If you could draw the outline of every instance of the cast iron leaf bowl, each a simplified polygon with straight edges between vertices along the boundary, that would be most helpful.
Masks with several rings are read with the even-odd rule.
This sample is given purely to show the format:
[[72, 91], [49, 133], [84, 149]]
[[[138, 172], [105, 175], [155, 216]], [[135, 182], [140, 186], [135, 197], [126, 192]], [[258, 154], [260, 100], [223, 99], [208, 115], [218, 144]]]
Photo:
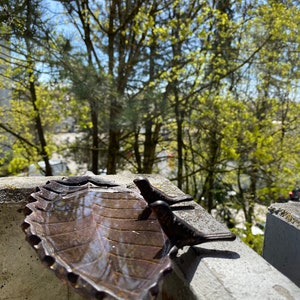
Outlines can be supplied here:
[[77, 178], [58, 181], [50, 181], [31, 195], [33, 202], [26, 205], [27, 213], [23, 226], [27, 240], [36, 250], [40, 258], [61, 280], [70, 285], [79, 293], [87, 299], [149, 299], [154, 297], [158, 292], [159, 283], [164, 274], [171, 271], [171, 260], [167, 252], [167, 238], [163, 232], [157, 220], [152, 216], [148, 220], [138, 221], [138, 216], [147, 205], [144, 199], [135, 191], [106, 182], [99, 182]]

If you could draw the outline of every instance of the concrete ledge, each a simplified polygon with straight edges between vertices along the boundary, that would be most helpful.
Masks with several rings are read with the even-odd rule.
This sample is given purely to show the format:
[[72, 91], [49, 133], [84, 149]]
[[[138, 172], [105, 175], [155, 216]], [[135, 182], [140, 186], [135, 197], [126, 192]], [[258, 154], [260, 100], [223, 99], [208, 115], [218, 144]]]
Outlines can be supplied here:
[[269, 212], [267, 216], [263, 255], [264, 258], [281, 272], [291, 279], [295, 283], [300, 287], [300, 246], [300, 202], [290, 202], [286, 203], [277, 203], [269, 207]]
[[[174, 260], [174, 271], [165, 277], [159, 299], [288, 299], [300, 299], [300, 290], [294, 283], [268, 263], [261, 257], [239, 240], [232, 242], [221, 242], [209, 243], [194, 247], [185, 247]], [[82, 298], [66, 286], [49, 270], [39, 261], [35, 252], [25, 240], [25, 236], [20, 227], [24, 217], [21, 211], [27, 203], [29, 194], [34, 191], [36, 186], [44, 185], [48, 180], [57, 179], [52, 177], [24, 178], [13, 177], [11, 178], [0, 178], [0, 245], [1, 249], [0, 270], [0, 299], [33, 300], [78, 300]], [[211, 217], [201, 206], [196, 205], [196, 209], [191, 211], [175, 211], [178, 215], [202, 231], [210, 232], [225, 231], [224, 226]], [[149, 180], [157, 187], [174, 196], [183, 193], [164, 178], [152, 175]], [[136, 188], [132, 181], [136, 176], [131, 174], [106, 176], [105, 179], [113, 180], [130, 188]]]

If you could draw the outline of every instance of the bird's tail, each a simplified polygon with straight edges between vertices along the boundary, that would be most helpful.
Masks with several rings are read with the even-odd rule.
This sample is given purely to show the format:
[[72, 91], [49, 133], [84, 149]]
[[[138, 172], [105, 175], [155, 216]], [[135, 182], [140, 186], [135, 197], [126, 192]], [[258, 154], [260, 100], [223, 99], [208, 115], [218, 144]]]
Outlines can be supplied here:
[[219, 233], [205, 234], [205, 242], [218, 241], [234, 241], [236, 239], [236, 235], [230, 232], [223, 232]]
[[191, 195], [185, 194], [187, 195], [175, 197], [173, 198], [176, 203], [186, 202], [191, 201], [193, 201], [193, 197]]

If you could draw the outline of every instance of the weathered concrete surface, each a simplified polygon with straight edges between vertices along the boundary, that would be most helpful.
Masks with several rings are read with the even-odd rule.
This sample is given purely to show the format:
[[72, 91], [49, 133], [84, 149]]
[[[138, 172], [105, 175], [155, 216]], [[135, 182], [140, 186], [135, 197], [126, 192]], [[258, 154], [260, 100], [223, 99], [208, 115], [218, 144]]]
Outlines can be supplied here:
[[[30, 194], [35, 191], [36, 187], [42, 185], [46, 184], [50, 177], [0, 177], [0, 203], [11, 203], [26, 202]], [[61, 179], [61, 177], [51, 177], [51, 179]]]
[[277, 203], [270, 206], [267, 216], [264, 245], [263, 256], [267, 261], [288, 277], [300, 287], [300, 246], [300, 202], [290, 202], [286, 203]]
[[47, 300], [58, 300], [62, 299], [75, 300], [83, 299], [77, 294], [67, 286], [61, 283], [55, 274], [42, 265], [34, 250], [24, 239], [25, 236], [20, 227], [24, 219], [24, 215], [21, 211], [25, 205], [24, 202], [12, 203], [0, 204], [0, 247], [1, 251], [0, 262], [0, 300], [36, 300], [40, 299]]
[[[208, 243], [193, 248], [185, 247], [174, 260], [174, 271], [165, 277], [159, 299], [266, 299], [300, 299], [300, 289], [292, 282], [239, 240], [232, 242], [222, 242]], [[25, 240], [20, 225], [24, 218], [20, 210], [26, 203], [26, 197], [38, 186], [45, 184], [50, 178], [39, 177], [32, 182], [32, 178], [0, 178], [0, 198], [3, 202], [0, 206], [0, 246], [1, 250], [0, 267], [0, 300], [10, 299], [51, 300], [78, 300], [82, 298], [66, 287], [55, 276], [53, 272], [42, 265], [35, 252]], [[195, 210], [175, 212], [198, 229], [209, 232], [224, 231], [223, 225], [214, 220], [202, 207], [195, 205]], [[177, 195], [181, 192], [167, 180], [159, 176], [150, 176], [150, 181], [157, 187], [162, 189], [169, 194]], [[105, 179], [113, 180], [120, 184], [124, 184], [131, 188], [136, 188], [132, 181], [137, 176], [130, 174], [124, 174], [120, 176], [106, 176]], [[16, 192], [19, 188], [23, 188], [23, 193]], [[17, 198], [15, 198], [13, 190], [17, 193]], [[8, 199], [7, 195], [13, 198]]]

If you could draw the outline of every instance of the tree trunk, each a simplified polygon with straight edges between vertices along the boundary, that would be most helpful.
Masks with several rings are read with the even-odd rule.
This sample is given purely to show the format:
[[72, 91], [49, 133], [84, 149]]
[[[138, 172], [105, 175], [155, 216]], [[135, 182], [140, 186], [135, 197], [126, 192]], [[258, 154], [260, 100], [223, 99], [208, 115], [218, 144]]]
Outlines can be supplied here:
[[[153, 167], [155, 160], [156, 146], [158, 142], [160, 129], [161, 128], [161, 124], [153, 124], [153, 122], [150, 118], [146, 121], [145, 128], [145, 134], [144, 151], [143, 172], [144, 173], [148, 174], [152, 173]], [[153, 125], [154, 127], [154, 132], [153, 129]]]
[[180, 108], [179, 98], [178, 93], [176, 87], [175, 89], [175, 109], [176, 127], [176, 131], [177, 151], [177, 184], [180, 189], [182, 189], [183, 179], [183, 162], [184, 164], [183, 157], [183, 145], [184, 147], [183, 138], [183, 113]]
[[[177, 74], [175, 73], [176, 78], [171, 84], [175, 99], [175, 106], [176, 130], [177, 154], [177, 184], [180, 189], [182, 188], [183, 180], [183, 144], [184, 146], [183, 139], [183, 129], [182, 131], [184, 113], [181, 107], [179, 91], [179, 81], [177, 78]], [[172, 64], [175, 70], [177, 69], [180, 64], [180, 60], [182, 49], [182, 43], [180, 40], [180, 36], [179, 32], [180, 28], [180, 10], [179, 12], [180, 6], [178, 5], [174, 7], [174, 16], [179, 25], [172, 29], [172, 34], [178, 42], [172, 44], [172, 53], [173, 57]]]
[[[117, 156], [119, 149], [119, 137], [120, 135], [116, 127], [116, 123], [119, 116], [118, 117], [117, 101], [114, 95], [110, 95], [110, 102], [109, 131], [108, 151], [107, 164], [107, 174], [116, 174], [117, 160]], [[108, 36], [108, 66], [109, 76], [114, 79], [114, 69], [115, 63], [114, 50], [114, 46], [116, 34], [114, 30], [114, 24], [116, 16], [116, 2], [112, 0], [109, 13], [109, 26], [107, 34]], [[114, 87], [116, 81], [112, 82]]]
[[212, 209], [214, 204], [214, 190], [215, 182], [216, 170], [219, 153], [218, 154], [219, 151], [221, 140], [218, 136], [218, 132], [217, 134], [216, 129], [215, 127], [211, 133], [210, 132], [209, 139], [209, 146], [208, 150], [209, 154], [210, 155], [208, 160], [207, 161], [207, 167], [208, 171], [207, 175], [203, 189], [202, 196], [203, 194], [207, 202], [207, 209], [210, 213]]
[[32, 22], [32, 17], [31, 15], [33, 10], [32, 9], [30, 1], [25, 4], [27, 5], [26, 26], [26, 34], [24, 38], [26, 46], [27, 55], [26, 58], [28, 67], [28, 76], [29, 88], [31, 99], [32, 104], [35, 114], [35, 124], [41, 149], [39, 154], [41, 155], [43, 160], [45, 164], [45, 176], [52, 176], [52, 171], [49, 158], [47, 151], [47, 143], [45, 137], [39, 110], [37, 106], [37, 98], [35, 85], [34, 62], [32, 58], [32, 49], [30, 41], [30, 37], [32, 34], [31, 30]]
[[109, 140], [108, 153], [107, 170], [107, 174], [116, 174], [117, 170], [116, 168], [117, 166], [117, 157], [119, 149], [120, 135], [121, 134], [117, 131], [113, 129], [110, 129], [109, 132]]
[[139, 130], [136, 130], [134, 136], [134, 145], [133, 145], [135, 157], [137, 165], [137, 171], [138, 173], [142, 173], [142, 160], [139, 148]]
[[210, 213], [213, 208], [214, 200], [214, 172], [211, 168], [208, 173], [204, 184], [202, 194], [205, 200], [204, 206], [207, 210]]
[[36, 105], [37, 99], [36, 94], [34, 81], [30, 81], [30, 91], [32, 104], [35, 112], [35, 125], [37, 130], [39, 141], [41, 146], [41, 150], [40, 153], [45, 164], [45, 176], [52, 176], [52, 171], [50, 163], [48, 154], [46, 150], [47, 148], [47, 143], [44, 134], [44, 132], [40, 116], [39, 111]]
[[96, 100], [94, 101], [90, 100], [91, 106], [91, 120], [93, 125], [92, 130], [92, 169], [91, 169], [94, 174], [99, 174], [99, 163], [98, 159], [99, 153], [99, 149], [98, 130], [98, 106]]

